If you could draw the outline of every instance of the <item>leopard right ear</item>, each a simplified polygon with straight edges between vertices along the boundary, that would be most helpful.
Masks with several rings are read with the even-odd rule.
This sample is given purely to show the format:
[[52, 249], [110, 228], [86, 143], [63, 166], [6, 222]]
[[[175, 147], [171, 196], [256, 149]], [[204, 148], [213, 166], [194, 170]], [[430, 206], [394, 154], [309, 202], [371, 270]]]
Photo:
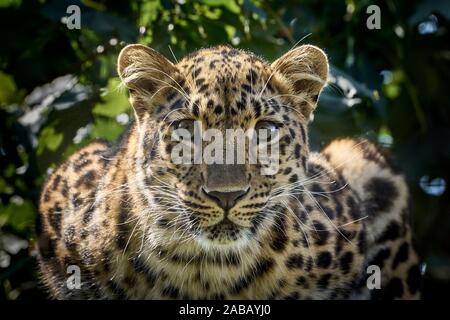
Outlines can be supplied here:
[[123, 48], [119, 55], [117, 66], [118, 74], [123, 84], [130, 90], [131, 96], [130, 102], [136, 109], [142, 107], [143, 101], [149, 101], [156, 96], [156, 93], [164, 88], [177, 87], [176, 81], [178, 70], [174, 64], [157, 51], [141, 44], [131, 44]]
[[289, 51], [272, 64], [273, 69], [278, 71], [287, 81], [290, 85], [293, 94], [298, 97], [307, 104], [300, 103], [302, 106], [300, 110], [307, 120], [316, 107], [318, 97], [322, 89], [327, 82], [329, 67], [327, 56], [322, 49], [312, 45], [302, 45]]

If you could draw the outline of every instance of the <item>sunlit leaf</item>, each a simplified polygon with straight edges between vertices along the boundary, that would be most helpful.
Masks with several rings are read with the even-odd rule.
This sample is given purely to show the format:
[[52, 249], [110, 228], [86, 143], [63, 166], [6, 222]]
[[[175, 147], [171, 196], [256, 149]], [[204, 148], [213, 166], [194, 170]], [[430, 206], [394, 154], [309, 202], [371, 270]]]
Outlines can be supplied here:
[[110, 141], [114, 141], [117, 139], [124, 129], [124, 126], [120, 125], [117, 121], [110, 119], [102, 119], [98, 118], [95, 122], [92, 129], [91, 136], [94, 138], [102, 138]]
[[0, 71], [0, 105], [6, 105], [14, 103], [19, 101], [18, 90], [15, 82], [12, 76]]
[[30, 200], [26, 200], [21, 203], [9, 203], [3, 211], [2, 215], [6, 222], [17, 231], [21, 231], [27, 228], [31, 228], [34, 224], [35, 212], [35, 208]]
[[96, 104], [96, 106], [92, 109], [93, 114], [113, 118], [120, 114], [129, 110], [129, 104], [125, 90], [119, 88], [120, 81], [116, 78], [113, 78], [108, 81], [108, 85], [106, 89], [105, 93], [102, 97], [102, 101]]
[[40, 135], [39, 137], [39, 141], [37, 153], [41, 155], [45, 148], [46, 148], [51, 151], [55, 151], [59, 147], [62, 142], [64, 137], [64, 133], [57, 133], [53, 127], [47, 127], [42, 130]]
[[236, 3], [234, 0], [201, 0], [201, 2], [210, 6], [222, 6], [234, 13], [238, 13], [240, 12], [240, 8]]

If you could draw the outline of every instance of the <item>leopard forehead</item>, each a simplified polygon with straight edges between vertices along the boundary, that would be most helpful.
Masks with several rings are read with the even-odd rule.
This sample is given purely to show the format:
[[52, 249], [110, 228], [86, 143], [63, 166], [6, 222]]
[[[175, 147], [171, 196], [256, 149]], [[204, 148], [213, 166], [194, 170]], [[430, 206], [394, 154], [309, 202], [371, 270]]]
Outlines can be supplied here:
[[[189, 97], [192, 99], [199, 99], [210, 98], [220, 100], [226, 109], [239, 100], [237, 113], [243, 109], [242, 104], [247, 104], [255, 100], [260, 100], [263, 95], [267, 96], [284, 90], [273, 76], [273, 71], [267, 62], [252, 53], [246, 51], [223, 46], [199, 50], [190, 54], [177, 64], [177, 66], [187, 83], [187, 85], [191, 90]], [[218, 109], [214, 108], [210, 104], [208, 110], [220, 113]]]
[[[216, 80], [220, 82], [238, 80], [239, 76], [245, 71], [251, 71], [248, 69], [253, 69], [254, 75], [261, 73], [269, 73], [271, 72], [269, 63], [252, 53], [244, 50], [222, 46], [206, 48], [191, 53], [181, 60], [178, 65], [186, 75], [196, 79], [200, 76], [206, 76], [211, 80]], [[252, 74], [246, 74], [245, 79], [250, 82], [254, 82], [258, 79], [251, 79]]]

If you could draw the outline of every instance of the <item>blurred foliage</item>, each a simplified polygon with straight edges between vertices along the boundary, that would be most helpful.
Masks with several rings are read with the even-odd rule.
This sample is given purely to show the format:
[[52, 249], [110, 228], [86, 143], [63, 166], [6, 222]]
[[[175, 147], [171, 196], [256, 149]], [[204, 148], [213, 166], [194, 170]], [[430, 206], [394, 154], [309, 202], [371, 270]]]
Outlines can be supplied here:
[[[34, 221], [40, 187], [51, 169], [78, 148], [99, 137], [115, 141], [132, 117], [125, 92], [119, 90], [115, 70], [116, 57], [124, 44], [137, 42], [149, 45], [175, 60], [198, 48], [223, 43], [250, 50], [272, 61], [298, 42], [315, 44], [325, 49], [332, 65], [331, 82], [322, 95], [311, 129], [311, 142], [316, 150], [336, 137], [363, 136], [391, 148], [406, 173], [411, 190], [414, 213], [413, 219], [418, 249], [427, 266], [424, 293], [425, 298], [449, 296], [450, 270], [450, 203], [446, 183], [450, 182], [449, 67], [449, 25], [450, 5], [448, 1], [314, 1], [210, 0], [192, 1], [146, 0], [142, 1], [70, 0], [0, 0], [1, 47], [0, 54], [0, 299], [45, 298], [37, 280], [35, 253]], [[68, 6], [73, 4], [81, 7], [81, 30], [69, 30], [62, 22]], [[381, 9], [381, 30], [369, 30], [366, 26], [366, 7], [376, 3]]]

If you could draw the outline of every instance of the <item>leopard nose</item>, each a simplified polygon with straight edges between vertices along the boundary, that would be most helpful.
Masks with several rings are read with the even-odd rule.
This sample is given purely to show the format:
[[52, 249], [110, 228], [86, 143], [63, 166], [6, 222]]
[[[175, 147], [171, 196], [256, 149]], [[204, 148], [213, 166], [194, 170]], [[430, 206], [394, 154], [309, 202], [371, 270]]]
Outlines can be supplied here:
[[236, 203], [248, 193], [249, 189], [248, 187], [244, 190], [243, 190], [228, 192], [212, 191], [208, 191], [204, 188], [202, 188], [206, 195], [214, 201], [225, 210], [230, 209], [235, 206]]

